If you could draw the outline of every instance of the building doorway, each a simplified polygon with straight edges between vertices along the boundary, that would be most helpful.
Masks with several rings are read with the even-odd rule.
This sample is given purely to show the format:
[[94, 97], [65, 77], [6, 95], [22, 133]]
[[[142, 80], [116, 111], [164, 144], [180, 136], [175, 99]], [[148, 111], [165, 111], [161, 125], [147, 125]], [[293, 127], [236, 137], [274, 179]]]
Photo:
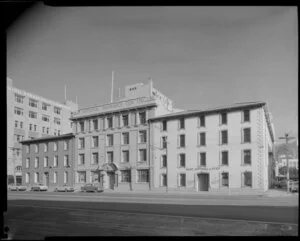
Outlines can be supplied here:
[[209, 187], [209, 174], [207, 173], [200, 173], [202, 174], [198, 174], [198, 185], [199, 183], [198, 187], [199, 191], [208, 191]]
[[49, 174], [50, 173], [46, 172], [44, 174], [44, 185], [49, 186]]
[[16, 176], [16, 185], [22, 185], [22, 176]]
[[113, 190], [115, 185], [115, 173], [113, 172], [109, 172], [107, 173], [109, 182], [109, 188]]

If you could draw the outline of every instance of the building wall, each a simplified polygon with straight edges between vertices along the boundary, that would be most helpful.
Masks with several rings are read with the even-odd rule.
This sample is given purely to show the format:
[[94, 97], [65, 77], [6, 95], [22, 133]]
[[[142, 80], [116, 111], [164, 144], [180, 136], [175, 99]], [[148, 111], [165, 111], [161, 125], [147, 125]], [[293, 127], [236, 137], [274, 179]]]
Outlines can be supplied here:
[[[38, 154], [35, 151], [35, 143], [29, 143], [30, 153], [26, 153], [26, 144], [24, 144], [22, 148], [23, 152], [22, 165], [22, 184], [30, 189], [34, 184], [34, 173], [38, 171], [40, 179], [38, 183], [42, 183], [45, 184], [45, 180], [43, 178], [43, 174], [48, 171], [49, 175], [49, 183], [48, 190], [54, 190], [58, 186], [62, 186], [65, 184], [72, 186], [74, 186], [74, 156], [75, 138], [66, 138], [54, 140], [48, 140], [38, 142], [39, 150]], [[65, 154], [69, 156], [69, 166], [64, 166], [64, 158]], [[34, 167], [35, 157], [39, 157], [39, 164], [38, 169]], [[68, 150], [64, 150], [64, 142], [65, 140], [69, 141], [69, 145]], [[54, 167], [54, 156], [58, 155], [58, 163], [57, 167]], [[64, 183], [64, 171], [68, 172], [68, 179], [67, 183]], [[48, 166], [44, 168], [44, 157], [48, 157]], [[30, 173], [30, 180], [27, 184], [25, 177], [26, 173]], [[30, 164], [29, 168], [26, 168], [26, 159], [30, 157]], [[54, 151], [54, 142], [58, 142], [58, 147], [57, 151]], [[48, 151], [44, 153], [44, 147], [45, 143], [48, 143]], [[54, 172], [57, 172], [57, 183], [54, 183]]]
[[[250, 114], [250, 122], [242, 122], [242, 111], [228, 112], [227, 118], [228, 120], [227, 125], [220, 125], [220, 114], [210, 114], [205, 116], [205, 127], [198, 127], [198, 117], [185, 117], [185, 130], [178, 130], [178, 122], [179, 118], [167, 120], [167, 132], [161, 131], [161, 121], [154, 122], [151, 127], [153, 134], [153, 144], [155, 147], [153, 153], [152, 160], [154, 164], [154, 171], [153, 176], [155, 189], [165, 189], [165, 187], [160, 187], [160, 182], [161, 174], [168, 172], [168, 177], [169, 189], [178, 190], [198, 190], [198, 185], [197, 174], [204, 172], [210, 174], [210, 191], [228, 189], [221, 187], [221, 174], [224, 170], [229, 172], [229, 187], [233, 190], [246, 190], [250, 188], [246, 187], [241, 188], [242, 184], [242, 178], [241, 173], [245, 171], [252, 171], [252, 186], [251, 190], [265, 190], [267, 178], [266, 172], [267, 170], [264, 164], [267, 154], [267, 150], [264, 146], [263, 140], [266, 133], [263, 129], [265, 125], [262, 113], [262, 108], [251, 109]], [[164, 150], [160, 150], [161, 145], [161, 137], [166, 135], [168, 140], [168, 150], [167, 154], [168, 160], [168, 170], [165, 168], [161, 168], [161, 155], [167, 152]], [[251, 154], [252, 158], [251, 165], [242, 165], [242, 151], [245, 149], [251, 149]], [[204, 170], [198, 167], [198, 152], [206, 152], [206, 162], [207, 168], [212, 170]], [[246, 127], [251, 127], [251, 143], [242, 143], [242, 129]], [[228, 150], [229, 154], [229, 166], [220, 166], [222, 150]], [[197, 147], [198, 138], [197, 134], [201, 132], [206, 132], [206, 147]], [[177, 168], [178, 156], [179, 153], [186, 153], [186, 168]], [[228, 130], [228, 145], [220, 145], [220, 130]], [[186, 134], [186, 148], [178, 148], [178, 134]], [[186, 173], [186, 187], [178, 187], [178, 174]]]

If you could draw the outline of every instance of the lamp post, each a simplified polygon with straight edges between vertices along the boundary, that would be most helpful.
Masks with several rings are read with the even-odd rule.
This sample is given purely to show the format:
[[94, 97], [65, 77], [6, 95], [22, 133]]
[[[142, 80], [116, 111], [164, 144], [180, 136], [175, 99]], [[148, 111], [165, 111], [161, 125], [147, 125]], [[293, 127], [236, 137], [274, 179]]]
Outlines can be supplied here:
[[289, 189], [290, 191], [289, 186], [289, 166], [288, 151], [288, 141], [296, 138], [292, 137], [289, 137], [289, 135], [287, 132], [284, 137], [279, 137], [279, 139], [284, 139], [286, 142], [286, 150], [285, 148], [286, 153], [284, 154], [286, 154], [287, 168], [287, 191], [289, 194]]

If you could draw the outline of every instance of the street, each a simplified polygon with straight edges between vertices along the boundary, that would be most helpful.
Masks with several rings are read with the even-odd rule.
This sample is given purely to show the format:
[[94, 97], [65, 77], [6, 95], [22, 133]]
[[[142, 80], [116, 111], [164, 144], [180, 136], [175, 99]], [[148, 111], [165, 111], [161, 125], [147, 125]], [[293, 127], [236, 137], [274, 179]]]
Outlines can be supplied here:
[[[46, 236], [88, 236], [92, 235], [96, 236], [151, 235], [174, 235], [178, 236], [203, 235], [298, 235], [298, 206], [282, 206], [283, 198], [275, 198], [281, 200], [281, 204], [276, 206], [240, 205], [220, 205], [220, 200], [216, 206], [211, 200], [221, 199], [218, 197], [204, 196], [200, 198], [211, 204], [195, 204], [200, 197], [190, 195], [184, 198], [173, 195], [167, 199], [165, 195], [152, 196], [140, 194], [136, 194], [82, 193], [8, 193], [8, 211], [5, 215], [5, 225], [10, 228], [10, 235], [17, 239], [42, 239]], [[226, 202], [237, 202], [237, 197], [227, 197]], [[262, 198], [261, 203], [266, 202], [268, 198]], [[240, 200], [245, 201], [248, 197], [240, 197]], [[256, 198], [249, 198], [254, 203]], [[169, 203], [172, 198], [173, 203]], [[154, 203], [149, 203], [150, 199]]]

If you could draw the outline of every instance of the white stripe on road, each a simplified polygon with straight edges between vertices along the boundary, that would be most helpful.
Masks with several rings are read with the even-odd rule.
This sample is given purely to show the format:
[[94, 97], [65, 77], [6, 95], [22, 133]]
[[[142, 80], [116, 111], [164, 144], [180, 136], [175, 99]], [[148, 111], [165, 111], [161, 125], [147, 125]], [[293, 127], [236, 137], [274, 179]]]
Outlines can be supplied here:
[[[123, 214], [129, 214], [142, 215], [153, 216], [168, 217], [189, 218], [196, 218], [201, 220], [220, 221], [245, 222], [255, 223], [274, 224], [298, 226], [298, 224], [292, 223], [273, 222], [263, 221], [250, 220], [236, 219], [228, 219], [214, 218], [204, 217], [206, 218], [192, 216], [188, 216], [170, 215], [163, 214], [149, 213], [129, 212], [125, 210], [123, 212], [119, 211], [114, 211], [96, 210], [77, 208], [71, 208], [59, 207], [43, 206], [33, 205], [35, 206], [26, 205], [12, 204], [8, 204], [9, 206], [26, 207], [38, 208], [47, 209], [57, 209], [75, 211], [88, 211], [104, 213]], [[89, 216], [91, 215], [86, 215]]]

